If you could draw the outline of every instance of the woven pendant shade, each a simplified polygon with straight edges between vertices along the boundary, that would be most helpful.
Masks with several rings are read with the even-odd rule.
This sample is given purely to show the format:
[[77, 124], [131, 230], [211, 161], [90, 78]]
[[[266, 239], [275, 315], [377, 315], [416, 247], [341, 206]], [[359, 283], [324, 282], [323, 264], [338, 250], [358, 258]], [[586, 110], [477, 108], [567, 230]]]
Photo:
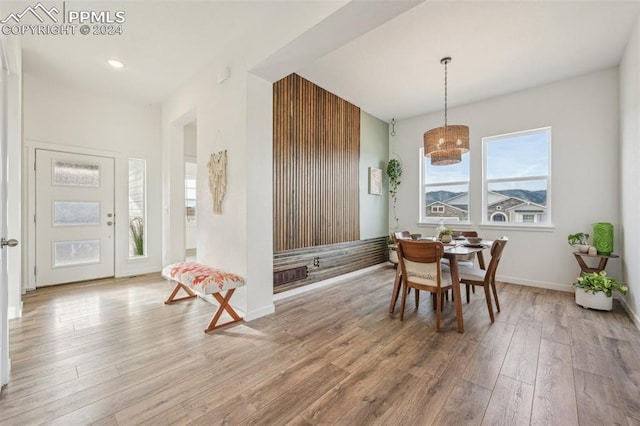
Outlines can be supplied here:
[[432, 129], [425, 132], [423, 137], [424, 143], [424, 153], [425, 157], [431, 157], [431, 165], [448, 165], [460, 162], [462, 154], [469, 152], [470, 148], [469, 143], [469, 128], [465, 125], [447, 125], [447, 66], [451, 61], [451, 57], [445, 57], [440, 61], [445, 67], [445, 97], [444, 120], [444, 126]]
[[451, 149], [447, 150], [441, 150], [431, 153], [431, 165], [448, 165], [455, 164], [460, 162], [462, 153], [459, 149]]
[[424, 133], [424, 151], [426, 157], [432, 157], [433, 153], [442, 150], [451, 150], [455, 149], [460, 150], [460, 155], [469, 152], [469, 130], [468, 126], [462, 125], [448, 125], [432, 129]]

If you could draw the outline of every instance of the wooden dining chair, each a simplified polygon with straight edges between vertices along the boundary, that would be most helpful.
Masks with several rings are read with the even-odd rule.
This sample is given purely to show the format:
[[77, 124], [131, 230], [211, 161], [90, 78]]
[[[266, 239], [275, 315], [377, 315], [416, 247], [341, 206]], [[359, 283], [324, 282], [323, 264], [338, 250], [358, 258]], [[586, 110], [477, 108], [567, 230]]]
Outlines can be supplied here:
[[[458, 257], [458, 264], [463, 266], [474, 267], [474, 260], [477, 254], [471, 254], [465, 257]], [[458, 234], [463, 237], [467, 238], [468, 237], [478, 237], [478, 231], [459, 231], [453, 230], [453, 235]], [[479, 263], [480, 269], [485, 269], [484, 261], [482, 257], [478, 256]], [[448, 259], [444, 259], [445, 261]]]
[[[400, 293], [401, 287], [401, 275], [397, 274], [394, 280], [391, 299], [389, 310], [389, 314], [394, 312], [397, 300]], [[397, 246], [398, 240], [403, 239], [409, 239], [411, 234], [410, 231], [399, 231], [391, 234], [393, 244]], [[393, 262], [395, 267], [397, 267], [397, 263]], [[396, 250], [396, 256], [397, 254], [397, 248]]]
[[397, 240], [402, 239], [409, 239], [411, 238], [411, 234], [410, 231], [402, 231], [398, 232], [394, 232], [392, 235], [394, 243], [395, 245], [397, 242]]
[[[463, 256], [459, 256], [457, 260], [459, 266], [474, 268], [475, 264], [474, 260], [477, 256], [480, 269], [485, 269], [485, 265], [483, 256], [481, 251], [476, 253]], [[458, 231], [454, 230], [451, 232], [455, 235], [457, 234], [465, 238], [470, 237], [478, 237], [478, 232], [470, 230]], [[446, 266], [450, 265], [448, 259], [443, 259], [443, 262]], [[475, 286], [470, 286], [474, 294], [475, 294]]]
[[415, 302], [417, 310], [419, 303], [419, 290], [424, 290], [436, 295], [436, 332], [440, 329], [443, 293], [452, 288], [450, 272], [441, 269], [441, 260], [444, 253], [444, 247], [441, 242], [398, 240], [398, 257], [403, 279], [403, 293], [400, 320], [403, 320], [407, 295], [410, 288], [415, 288]]
[[470, 300], [470, 288], [473, 286], [482, 286], [484, 289], [486, 301], [492, 324], [495, 320], [490, 291], [492, 292], [495, 300], [497, 311], [500, 312], [500, 307], [495, 282], [495, 276], [504, 248], [508, 241], [508, 237], [503, 237], [494, 241], [491, 250], [491, 259], [486, 270], [472, 267], [459, 266], [460, 283], [466, 285], [466, 290], [467, 304]]

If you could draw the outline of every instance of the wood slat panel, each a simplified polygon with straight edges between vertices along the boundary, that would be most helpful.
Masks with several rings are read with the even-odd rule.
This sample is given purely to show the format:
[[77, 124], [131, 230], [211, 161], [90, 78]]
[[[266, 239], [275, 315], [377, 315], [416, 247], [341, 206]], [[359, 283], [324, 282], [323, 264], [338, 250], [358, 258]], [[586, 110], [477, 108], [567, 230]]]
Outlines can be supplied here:
[[[346, 243], [318, 246], [279, 252], [274, 254], [274, 273], [296, 267], [307, 266], [309, 276], [305, 279], [277, 286], [273, 291], [276, 293], [316, 282], [384, 262], [388, 260], [388, 251], [386, 237], [380, 237], [365, 240]], [[315, 266], [314, 261], [317, 257], [319, 261], [319, 266]]]
[[278, 252], [301, 248], [355, 241], [359, 240], [359, 189], [360, 109], [293, 73], [274, 84], [273, 96], [274, 124], [273, 146], [274, 160], [273, 174], [274, 200], [274, 251]]

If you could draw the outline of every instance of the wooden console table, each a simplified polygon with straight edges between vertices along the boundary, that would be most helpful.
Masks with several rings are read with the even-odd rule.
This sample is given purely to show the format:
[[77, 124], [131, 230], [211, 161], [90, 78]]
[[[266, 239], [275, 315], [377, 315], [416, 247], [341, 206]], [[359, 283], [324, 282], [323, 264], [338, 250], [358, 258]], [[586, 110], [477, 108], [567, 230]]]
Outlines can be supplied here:
[[[609, 258], [619, 258], [619, 256], [615, 254], [603, 255], [599, 254], [591, 256], [586, 253], [574, 252], [574, 255], [581, 269], [582, 273], [589, 273], [596, 272], [598, 273], [604, 270], [607, 264]], [[597, 267], [589, 267], [584, 261], [583, 257], [592, 258], [599, 258], [599, 262]]]

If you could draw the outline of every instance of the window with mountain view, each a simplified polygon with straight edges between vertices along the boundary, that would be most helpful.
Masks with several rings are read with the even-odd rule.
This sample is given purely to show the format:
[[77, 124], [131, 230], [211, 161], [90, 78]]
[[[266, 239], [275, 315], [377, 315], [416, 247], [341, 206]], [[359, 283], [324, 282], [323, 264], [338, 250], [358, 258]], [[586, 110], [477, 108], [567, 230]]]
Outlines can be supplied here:
[[548, 197], [550, 186], [549, 172], [550, 164], [551, 128], [538, 129], [498, 136], [483, 138], [484, 172], [483, 215], [483, 223], [505, 224], [550, 225], [550, 204]]
[[419, 156], [422, 166], [420, 170], [421, 193], [419, 218], [421, 222], [437, 222], [443, 219], [445, 223], [458, 222], [469, 222], [469, 176], [470, 172], [469, 154], [464, 154], [460, 163], [444, 166], [432, 166], [429, 158], [424, 157], [424, 149], [420, 148]]

